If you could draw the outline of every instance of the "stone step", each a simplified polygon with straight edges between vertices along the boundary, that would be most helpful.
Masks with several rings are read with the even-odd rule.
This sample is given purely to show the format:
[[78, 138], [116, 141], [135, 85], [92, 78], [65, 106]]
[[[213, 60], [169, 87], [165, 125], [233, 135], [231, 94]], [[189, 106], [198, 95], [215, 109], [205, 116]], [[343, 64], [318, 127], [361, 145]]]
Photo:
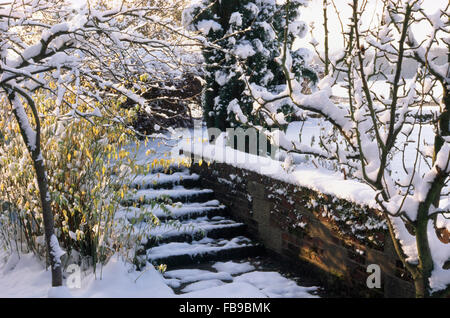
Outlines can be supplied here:
[[229, 239], [244, 235], [246, 231], [246, 225], [242, 223], [238, 223], [222, 217], [215, 217], [211, 219], [207, 217], [203, 217], [196, 219], [183, 222], [170, 223], [163, 223], [150, 231], [150, 236], [145, 246], [146, 249], [170, 242], [186, 242], [190, 243], [196, 240], [202, 239], [205, 237], [216, 239], [222, 238]]
[[[181, 221], [198, 218], [205, 217], [211, 218], [219, 216], [227, 216], [227, 207], [224, 205], [219, 205], [219, 201], [215, 200], [204, 202], [205, 206], [201, 203], [197, 203], [185, 204], [178, 208], [174, 208], [170, 209], [170, 214], [165, 213], [161, 214], [157, 214], [158, 219], [162, 222], [175, 219]], [[217, 202], [217, 205], [205, 205], [211, 202]]]
[[148, 170], [147, 166], [143, 165], [137, 165], [136, 169], [142, 173], [137, 174], [128, 174], [124, 177], [120, 176], [113, 172], [111, 175], [112, 180], [120, 186], [126, 184], [132, 187], [131, 185], [137, 177], [139, 179], [143, 178], [147, 178], [149, 176], [155, 176], [159, 174], [166, 176], [172, 176], [172, 175], [178, 176], [182, 175], [186, 176], [195, 175], [190, 173], [189, 169], [175, 165], [169, 168], [165, 168], [161, 166], [157, 166], [150, 170]]
[[[208, 297], [209, 288], [223, 288], [227, 289], [227, 285], [231, 283], [235, 284], [244, 283], [249, 284], [255, 287], [268, 297], [311, 298], [317, 298], [322, 292], [316, 281], [306, 280], [297, 276], [295, 272], [285, 271], [283, 265], [275, 267], [267, 267], [264, 261], [273, 258], [266, 256], [257, 256], [234, 261], [218, 262], [211, 262], [183, 267], [175, 269], [169, 269], [163, 273], [164, 280], [173, 290], [178, 295], [182, 297], [187, 293], [189, 293], [187, 297], [197, 297], [201, 295]], [[240, 288], [234, 288], [233, 297], [240, 292]]]
[[[149, 211], [162, 222], [165, 222], [171, 220], [177, 220], [182, 221], [204, 217], [212, 218], [218, 216], [223, 216], [227, 215], [227, 207], [223, 205], [220, 205], [219, 201], [215, 200], [211, 200], [201, 203], [188, 203], [176, 205], [164, 204], [152, 206], [147, 204], [141, 205], [140, 207], [126, 206], [121, 207], [118, 212], [124, 216], [126, 216], [128, 220], [138, 219], [143, 212], [144, 211]], [[151, 221], [147, 216], [143, 221]]]
[[231, 282], [232, 282], [235, 276], [250, 272], [255, 270], [255, 266], [254, 266], [248, 262], [258, 257], [248, 258], [240, 260], [221, 262], [217, 262], [213, 261], [205, 263], [186, 266], [176, 269], [170, 269], [162, 274], [167, 284], [173, 289], [176, 294], [182, 294], [186, 292], [185, 287], [191, 284], [198, 284], [200, 281], [211, 285], [211, 280], [215, 281], [219, 280], [223, 282], [217, 285], [220, 285]]
[[[157, 165], [148, 172], [151, 174], [155, 174], [159, 173], [170, 174], [168, 175], [175, 173], [184, 173], [188, 174], [190, 173], [189, 169], [184, 166], [178, 165], [177, 163], [167, 166]], [[145, 171], [145, 166], [143, 166], [144, 168]]]
[[180, 186], [181, 185], [185, 188], [192, 188], [200, 186], [199, 177], [197, 174], [189, 174], [185, 172], [175, 172], [172, 174], [160, 173], [144, 175], [137, 175], [133, 177], [129, 184], [129, 188], [142, 189], [172, 189], [176, 186]]
[[152, 202], [167, 202], [171, 203], [178, 202], [184, 203], [201, 202], [206, 202], [214, 199], [214, 191], [210, 189], [200, 189], [196, 188], [192, 189], [187, 189], [181, 186], [177, 186], [171, 189], [147, 189], [137, 190], [135, 193], [128, 195], [129, 196], [120, 203], [124, 206], [130, 206], [134, 205], [139, 206]]
[[155, 265], [165, 264], [171, 268], [175, 268], [192, 264], [197, 264], [215, 261], [222, 261], [242, 258], [260, 255], [263, 251], [263, 247], [257, 243], [253, 243], [247, 238], [239, 236], [229, 240], [205, 238], [199, 241], [194, 241], [190, 243], [184, 242], [183, 243], [175, 242], [169, 243], [154, 247], [148, 250], [146, 254], [147, 260], [151, 263]]

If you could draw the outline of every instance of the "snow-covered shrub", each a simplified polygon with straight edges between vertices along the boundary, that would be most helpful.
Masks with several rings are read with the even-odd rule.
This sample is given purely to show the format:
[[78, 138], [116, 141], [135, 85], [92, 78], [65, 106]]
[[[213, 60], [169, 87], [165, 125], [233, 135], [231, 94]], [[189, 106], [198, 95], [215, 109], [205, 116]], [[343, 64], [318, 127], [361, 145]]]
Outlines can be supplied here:
[[[265, 121], [257, 116], [258, 108], [254, 109], [254, 102], [247, 89], [248, 83], [258, 87], [263, 87], [275, 93], [284, 90], [285, 77], [281, 66], [277, 61], [283, 49], [292, 51], [292, 46], [296, 37], [303, 37], [307, 29], [306, 24], [297, 20], [300, 8], [307, 1], [294, 1], [290, 3], [285, 3], [263, 0], [244, 0], [222, 1], [204, 0], [191, 6], [184, 11], [184, 23], [189, 30], [196, 31], [210, 43], [202, 48], [205, 61], [205, 83], [202, 101], [204, 116], [208, 127], [216, 127], [222, 130], [228, 127], [250, 123], [257, 125], [265, 125]], [[315, 71], [309, 66], [309, 62], [306, 58], [305, 49], [300, 49], [292, 53], [292, 64], [295, 69], [295, 75], [298, 81], [308, 78], [314, 82], [318, 79]], [[283, 124], [289, 122], [291, 118], [297, 116], [293, 111], [291, 102], [285, 98], [285, 104], [278, 110], [282, 114], [275, 118], [283, 118]], [[285, 30], [288, 36], [286, 47], [282, 48]], [[290, 22], [288, 27], [286, 21]]]
[[[42, 0], [36, 1], [4, 2], [0, 4], [0, 93], [3, 102], [0, 107], [19, 125], [15, 135], [20, 135], [24, 141], [22, 147], [31, 157], [39, 190], [38, 196], [29, 197], [31, 206], [38, 198], [41, 204], [47, 253], [51, 266], [53, 286], [60, 286], [62, 282], [60, 251], [54, 231], [54, 217], [52, 197], [48, 184], [50, 174], [43, 159], [42, 151], [45, 146], [41, 139], [41, 120], [46, 120], [46, 116], [41, 117], [35, 97], [38, 90], [45, 91], [46, 99], [53, 100], [55, 108], [48, 111], [61, 120], [81, 117], [90, 122], [99, 117], [105, 120], [105, 125], [121, 124], [133, 131], [129, 118], [110, 106], [107, 101], [112, 97], [122, 102], [128, 98], [135, 102], [148, 113], [152, 111], [145, 99], [139, 95], [145, 85], [142, 75], [160, 83], [177, 71], [182, 73], [186, 60], [178, 56], [176, 48], [187, 45], [179, 39], [184, 37], [182, 29], [177, 27], [164, 7], [151, 6], [152, 1], [103, 1]], [[68, 107], [65, 112], [57, 112], [60, 106]], [[166, 5], [174, 5], [174, 1], [167, 1]], [[152, 34], [152, 30], [157, 30], [158, 34]], [[136, 110], [129, 109], [133, 115]]]
[[[120, 149], [129, 139], [126, 135], [126, 130], [122, 126], [106, 125], [103, 117], [91, 117], [88, 121], [80, 117], [59, 117], [57, 113], [68, 113], [68, 107], [63, 105], [58, 107], [48, 95], [41, 92], [34, 97], [38, 110], [42, 117], [41, 124], [42, 157], [48, 169], [49, 191], [52, 208], [55, 213], [55, 234], [62, 247], [68, 255], [71, 262], [79, 262], [83, 259], [88, 259], [90, 264], [103, 263], [108, 256], [117, 251], [124, 243], [117, 239], [122, 234], [117, 232], [123, 230], [116, 226], [115, 213], [127, 189], [125, 185], [118, 188], [113, 174], [123, 171], [132, 171], [137, 169], [129, 153]], [[33, 252], [44, 258], [46, 251], [43, 236], [43, 220], [39, 192], [31, 159], [23, 144], [17, 123], [15, 123], [7, 106], [3, 103], [0, 109], [0, 129], [3, 133], [3, 137], [0, 141], [0, 197], [4, 208], [0, 210], [1, 230], [10, 250], [18, 250], [22, 252]], [[112, 102], [111, 111], [116, 106]]]

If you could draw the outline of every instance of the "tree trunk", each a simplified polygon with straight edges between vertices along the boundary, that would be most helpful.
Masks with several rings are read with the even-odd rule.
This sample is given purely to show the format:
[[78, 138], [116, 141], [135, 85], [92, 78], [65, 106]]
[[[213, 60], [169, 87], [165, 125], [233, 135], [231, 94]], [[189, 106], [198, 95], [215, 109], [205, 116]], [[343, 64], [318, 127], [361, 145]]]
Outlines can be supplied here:
[[[52, 276], [52, 286], [62, 286], [62, 274], [61, 265], [56, 256], [56, 252], [51, 242], [54, 235], [54, 216], [52, 211], [50, 195], [48, 189], [48, 181], [43, 158], [41, 153], [40, 136], [40, 124], [37, 111], [33, 101], [32, 100], [28, 100], [34, 116], [36, 127], [36, 132], [35, 144], [33, 145], [29, 137], [30, 124], [26, 115], [22, 103], [18, 97], [16, 97], [16, 93], [12, 92], [8, 97], [20, 130], [23, 140], [32, 159], [33, 165], [36, 175], [40, 196], [44, 226], [44, 231], [49, 260], [50, 261]], [[20, 110], [15, 103], [20, 103]]]
[[423, 298], [428, 297], [427, 287], [427, 280], [421, 275], [419, 275], [414, 278], [414, 282], [416, 298]]
[[42, 157], [42, 156], [36, 158], [32, 155], [33, 163], [34, 167], [38, 184], [43, 212], [44, 230], [48, 254], [49, 254], [52, 276], [52, 286], [62, 286], [62, 273], [61, 266], [60, 262], [56, 261], [55, 257], [51, 243], [51, 238], [54, 234], [54, 217], [51, 205], [50, 195], [48, 191], [48, 181], [46, 175], [46, 171]]
[[421, 297], [421, 298], [430, 296], [429, 279], [431, 277], [431, 273], [433, 269], [433, 260], [429, 244], [428, 235], [428, 224], [430, 221], [428, 214], [430, 206], [433, 201], [434, 197], [433, 193], [429, 193], [425, 202], [420, 202], [417, 218], [417, 224], [415, 230], [419, 264], [418, 262], [417, 272], [414, 278], [414, 280], [416, 291], [416, 297]]

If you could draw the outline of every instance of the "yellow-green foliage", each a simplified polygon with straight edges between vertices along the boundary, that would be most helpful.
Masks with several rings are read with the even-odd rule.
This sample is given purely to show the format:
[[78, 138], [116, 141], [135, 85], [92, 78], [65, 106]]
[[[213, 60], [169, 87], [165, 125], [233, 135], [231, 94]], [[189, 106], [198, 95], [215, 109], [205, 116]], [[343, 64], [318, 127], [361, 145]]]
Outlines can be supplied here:
[[[40, 113], [42, 153], [47, 170], [55, 222], [56, 235], [68, 254], [92, 257], [93, 264], [103, 261], [122, 245], [115, 238], [114, 227], [114, 215], [127, 188], [117, 190], [112, 175], [120, 170], [125, 170], [131, 173], [137, 169], [132, 158], [122, 147], [129, 140], [125, 128], [119, 125], [112, 125], [103, 118], [91, 117], [90, 122], [84, 119], [60, 115], [70, 112], [70, 107], [62, 105], [57, 108], [54, 100], [42, 93], [34, 97]], [[38, 189], [31, 159], [24, 144], [17, 125], [7, 101], [3, 100], [0, 104], [0, 233], [10, 249], [25, 249], [41, 256], [45, 255], [42, 218]], [[88, 107], [78, 106], [79, 111], [88, 111]]]

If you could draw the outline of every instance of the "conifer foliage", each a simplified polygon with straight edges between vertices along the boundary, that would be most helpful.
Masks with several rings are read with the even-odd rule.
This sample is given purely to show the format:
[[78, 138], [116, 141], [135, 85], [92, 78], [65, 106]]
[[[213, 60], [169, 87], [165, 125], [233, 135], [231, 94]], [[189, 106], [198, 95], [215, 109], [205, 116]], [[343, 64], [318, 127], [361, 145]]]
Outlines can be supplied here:
[[[212, 46], [205, 46], [203, 53], [205, 61], [206, 81], [203, 94], [202, 103], [206, 123], [208, 127], [216, 127], [224, 130], [229, 127], [248, 124], [265, 126], [266, 120], [261, 120], [261, 116], [257, 116], [257, 109], [253, 108], [254, 100], [246, 91], [247, 85], [251, 84], [276, 92], [283, 90], [286, 82], [281, 65], [276, 59], [282, 55], [285, 35], [287, 39], [286, 49], [291, 52], [293, 67], [298, 81], [307, 78], [314, 84], [317, 80], [317, 75], [313, 68], [309, 66], [308, 51], [304, 49], [293, 50], [293, 44], [296, 37], [304, 37], [307, 31], [306, 23], [297, 20], [302, 6], [306, 5], [307, 1], [303, 0], [292, 1], [287, 4], [280, 4], [273, 0], [230, 0], [226, 1], [212, 0], [203, 0], [184, 10], [184, 22], [190, 31], [199, 31]], [[280, 109], [282, 113], [275, 117], [286, 123], [292, 119], [293, 114], [291, 105], [289, 101]]]

